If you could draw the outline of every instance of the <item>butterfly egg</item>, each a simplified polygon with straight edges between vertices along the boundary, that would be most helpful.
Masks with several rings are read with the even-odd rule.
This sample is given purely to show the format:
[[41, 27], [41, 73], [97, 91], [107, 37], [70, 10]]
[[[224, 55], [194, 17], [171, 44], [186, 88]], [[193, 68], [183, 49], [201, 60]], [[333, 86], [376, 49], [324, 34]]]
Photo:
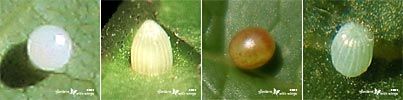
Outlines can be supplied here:
[[27, 47], [28, 55], [31, 62], [36, 67], [43, 70], [48, 71], [55, 71], [61, 69], [69, 60], [71, 56], [72, 50], [72, 42], [70, 38], [68, 33], [62, 28], [57, 26], [49, 25], [44, 25], [35, 29], [29, 36]]
[[275, 44], [274, 40], [265, 29], [257, 28], [247, 28], [238, 32], [232, 39], [230, 43], [229, 50], [230, 55], [232, 60], [236, 66], [242, 69], [246, 69], [248, 70], [255, 69], [260, 67], [269, 61], [272, 57], [274, 53], [275, 49]]
[[140, 27], [137, 32], [133, 39], [132, 45], [131, 48], [131, 66], [134, 71], [141, 74], [150, 76], [154, 76], [159, 75], [165, 72], [171, 68], [173, 64], [172, 48], [171, 45], [169, 38], [167, 34], [161, 26], [154, 21], [152, 20], [146, 20]]
[[356, 23], [351, 22], [344, 25], [338, 30], [337, 34], [334, 39], [331, 46], [331, 56], [333, 65], [338, 72], [345, 76], [350, 77], [356, 77], [360, 75], [366, 71], [370, 64], [372, 60], [374, 41], [373, 37], [374, 38], [373, 34], [369, 32], [366, 28], [361, 25]]

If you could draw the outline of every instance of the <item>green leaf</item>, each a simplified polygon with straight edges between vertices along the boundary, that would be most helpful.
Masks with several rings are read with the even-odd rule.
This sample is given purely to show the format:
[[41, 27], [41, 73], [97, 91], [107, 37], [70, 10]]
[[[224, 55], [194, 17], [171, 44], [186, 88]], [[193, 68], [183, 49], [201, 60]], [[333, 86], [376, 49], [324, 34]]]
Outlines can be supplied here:
[[[203, 8], [203, 66], [202, 80], [203, 84], [203, 98], [218, 99], [218, 98], [235, 99], [256, 99], [269, 98], [292, 99], [296, 99], [301, 98], [301, 70], [302, 66], [301, 59], [301, 29], [302, 25], [301, 14], [301, 1], [288, 1], [262, 0], [242, 1], [236, 0], [234, 1], [203, 1]], [[260, 27], [268, 30], [271, 36], [273, 36], [277, 46], [274, 57], [270, 63], [265, 65], [261, 68], [250, 72], [239, 69], [233, 64], [228, 52], [229, 44], [233, 35], [240, 30], [249, 27]], [[297, 89], [297, 96], [278, 96], [271, 93], [267, 94], [259, 94], [258, 90], [272, 90], [275, 88], [284, 92], [290, 93], [289, 89]]]
[[201, 45], [200, 26], [200, 22], [201, 24], [200, 17], [201, 16], [200, 9], [200, 4], [198, 0], [177, 0], [173, 1], [169, 0], [162, 0], [160, 4], [160, 6], [157, 12], [157, 20], [165, 27], [174, 32], [174, 35], [190, 45], [190, 46], [195, 47], [196, 51], [200, 53], [201, 51]]
[[[99, 35], [99, 0], [54, 0], [50, 1], [44, 0], [4, 0], [0, 2], [0, 60], [1, 63], [0, 68], [2, 75], [8, 74], [12, 74], [16, 76], [2, 76], [2, 81], [0, 84], [0, 99], [8, 100], [35, 99], [99, 99], [100, 90], [99, 61], [100, 54], [98, 52], [100, 48]], [[64, 28], [69, 34], [74, 44], [73, 47], [73, 54], [61, 73], [50, 73], [34, 70], [32, 65], [29, 65], [29, 60], [26, 54], [26, 42], [30, 33], [41, 25], [55, 25]], [[68, 91], [72, 89], [78, 90], [78, 92], [86, 92], [87, 89], [94, 89], [93, 96], [76, 96], [69, 94], [57, 94], [56, 90], [64, 90]], [[8, 83], [21, 83], [19, 84], [6, 84]]]
[[[304, 3], [304, 73], [304, 99], [343, 99], [347, 98], [352, 99], [402, 99], [401, 91], [398, 96], [390, 95], [377, 95], [372, 93], [364, 94], [360, 94], [359, 90], [368, 91], [373, 91], [377, 89], [390, 94], [390, 89], [397, 89], [401, 90], [403, 86], [402, 47], [403, 44], [402, 35], [403, 28], [397, 28], [402, 26], [403, 20], [401, 16], [403, 6], [401, 1], [392, 0], [378, 1], [333, 1], [329, 2], [312, 0], [306, 0]], [[336, 71], [331, 61], [330, 48], [333, 39], [340, 27], [349, 22], [354, 22], [359, 23], [368, 29], [370, 33], [374, 34], [374, 55], [371, 63], [367, 71], [357, 77], [348, 78]]]
[[[112, 17], [102, 30], [102, 92], [102, 99], [136, 99], [140, 98], [145, 99], [200, 99], [200, 70], [201, 66], [200, 61], [200, 1], [183, 1], [179, 2], [165, 1], [138, 1], [132, 2], [124, 0]], [[146, 19], [150, 19], [154, 20], [162, 26], [170, 38], [171, 44], [173, 51], [173, 68], [168, 72], [155, 77], [145, 76], [134, 72], [131, 67], [130, 60], [130, 53], [132, 40], [137, 30]], [[173, 89], [188, 93], [196, 93], [196, 95], [184, 95], [162, 94], [158, 94], [158, 91], [172, 91]], [[195, 92], [189, 91], [189, 89], [195, 89]]]

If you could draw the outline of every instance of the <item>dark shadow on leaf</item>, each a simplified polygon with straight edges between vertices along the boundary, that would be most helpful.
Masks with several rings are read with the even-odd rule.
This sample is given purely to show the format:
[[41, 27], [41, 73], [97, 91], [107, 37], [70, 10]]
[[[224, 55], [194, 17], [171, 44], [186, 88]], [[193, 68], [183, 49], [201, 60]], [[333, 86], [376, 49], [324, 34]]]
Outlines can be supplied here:
[[403, 59], [396, 59], [392, 61], [389, 61], [382, 59], [373, 58], [371, 64], [368, 68], [367, 71], [358, 77], [359, 78], [365, 81], [370, 82], [376, 82], [380, 81], [385, 80], [388, 78], [399, 77], [400, 75], [398, 74], [403, 74], [402, 70], [403, 70], [402, 66], [403, 66], [401, 61], [403, 60]]
[[49, 73], [40, 70], [35, 68], [30, 62], [27, 52], [27, 42], [23, 42], [12, 46], [12, 48], [8, 50], [8, 51], [1, 62], [0, 69], [0, 78], [3, 84], [4, 84], [9, 87], [14, 88], [22, 88], [33, 85], [39, 82], [47, 77]]

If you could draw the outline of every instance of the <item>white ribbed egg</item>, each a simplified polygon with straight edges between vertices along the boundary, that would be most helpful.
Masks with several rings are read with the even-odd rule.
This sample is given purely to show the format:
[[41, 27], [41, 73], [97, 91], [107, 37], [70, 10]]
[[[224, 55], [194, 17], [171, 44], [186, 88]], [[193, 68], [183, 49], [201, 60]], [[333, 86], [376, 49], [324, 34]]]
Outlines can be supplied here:
[[366, 28], [361, 25], [356, 23], [351, 22], [344, 25], [338, 30], [337, 34], [334, 39], [331, 46], [331, 56], [333, 65], [337, 71], [341, 73], [343, 75], [349, 77], [356, 77], [360, 75], [366, 71], [370, 64], [372, 59], [374, 42], [374, 38], [373, 34], [369, 32]]
[[35, 29], [29, 36], [27, 47], [28, 55], [31, 62], [38, 68], [47, 71], [56, 71], [60, 69], [69, 61], [72, 51], [72, 42], [67, 32], [62, 28], [57, 26], [49, 25], [44, 25]]
[[137, 31], [136, 35], [134, 36], [131, 48], [131, 65], [132, 69], [136, 72], [144, 75], [153, 76], [161, 74], [167, 71], [172, 67], [173, 63], [172, 49], [171, 44], [169, 38], [167, 34], [161, 26], [154, 21], [152, 20], [146, 20], [140, 27]]

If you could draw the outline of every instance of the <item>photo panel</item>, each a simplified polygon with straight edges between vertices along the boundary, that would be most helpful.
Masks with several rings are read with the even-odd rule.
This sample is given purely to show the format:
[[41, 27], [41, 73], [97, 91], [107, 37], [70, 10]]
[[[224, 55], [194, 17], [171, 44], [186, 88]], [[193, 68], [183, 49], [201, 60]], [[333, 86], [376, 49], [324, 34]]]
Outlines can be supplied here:
[[[146, 1], [123, 1], [116, 3], [116, 1], [102, 1], [102, 9], [115, 9], [114, 11], [102, 10], [107, 14], [113, 14], [109, 17], [102, 17], [102, 21], [107, 22], [103, 26], [101, 35], [102, 45], [102, 99], [111, 100], [118, 100], [149, 99], [153, 100], [164, 99], [200, 99], [201, 59], [201, 38], [200, 31], [201, 19], [200, 0], [194, 0], [176, 1], [170, 0], [155, 1], [148, 0]], [[107, 4], [116, 4], [110, 6]]]
[[75, 1], [69, 0], [1, 0], [0, 5], [0, 100], [75, 100], [79, 99], [84, 100], [93, 100], [100, 99], [100, 34], [99, 25], [100, 12], [99, 5], [101, 3], [97, 0], [79, 0]]
[[202, 58], [202, 85], [203, 99], [302, 99], [302, 79], [302, 29], [302, 1], [298, 0], [274, 1], [276, 0], [231, 0], [225, 1], [206, 0], [202, 2], [202, 43], [203, 47]]
[[355, 1], [326, 1], [304, 0], [304, 15], [303, 19], [304, 23], [304, 70], [303, 82], [304, 90], [304, 99], [397, 99], [402, 99], [401, 92], [403, 85], [402, 46], [402, 34], [403, 28], [401, 27], [403, 20], [401, 16], [403, 3], [397, 0]]

